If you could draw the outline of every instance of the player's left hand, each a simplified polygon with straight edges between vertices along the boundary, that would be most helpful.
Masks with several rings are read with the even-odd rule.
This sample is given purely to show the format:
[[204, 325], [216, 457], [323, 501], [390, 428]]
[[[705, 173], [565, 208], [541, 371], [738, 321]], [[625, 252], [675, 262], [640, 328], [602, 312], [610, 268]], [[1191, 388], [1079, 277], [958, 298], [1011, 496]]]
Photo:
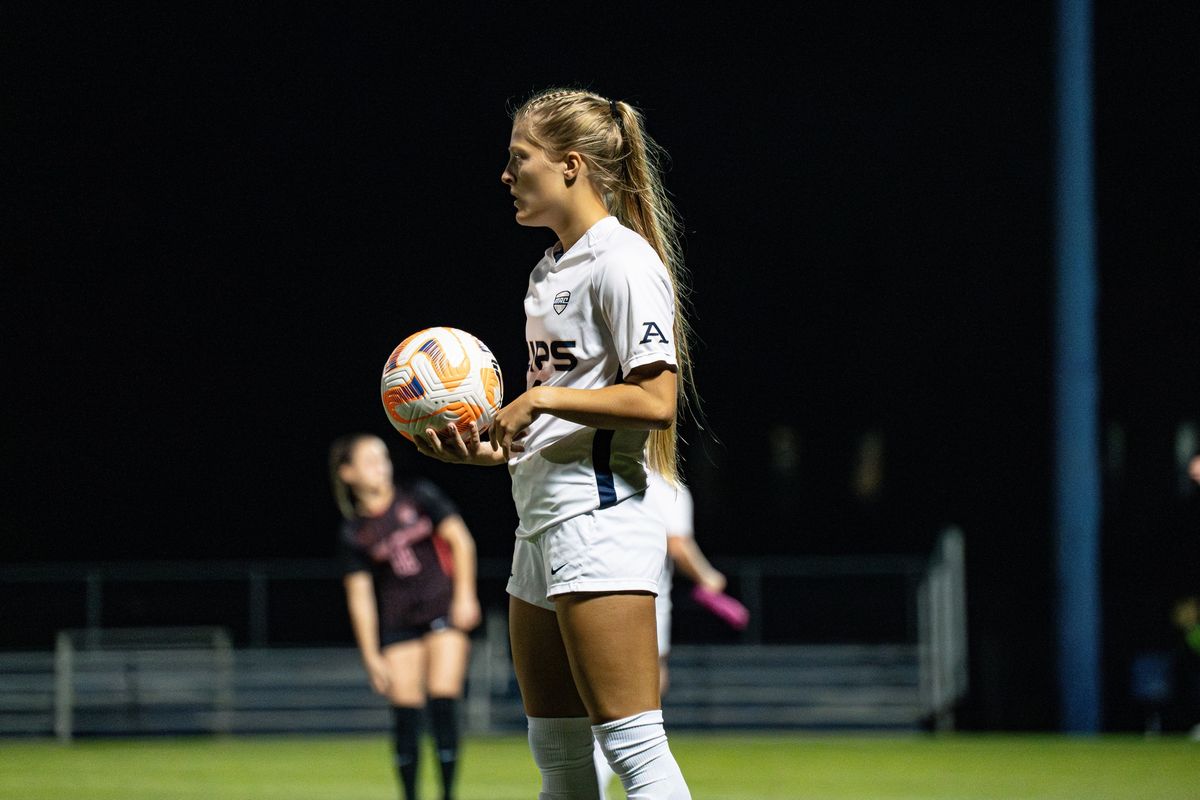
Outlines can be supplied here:
[[450, 621], [454, 628], [466, 632], [475, 628], [481, 623], [481, 610], [477, 597], [471, 596], [460, 598], [454, 598], [451, 603], [450, 610]]
[[523, 441], [534, 418], [535, 414], [530, 396], [531, 392], [526, 392], [498, 411], [489, 430], [489, 440], [493, 449], [503, 451], [505, 458], [509, 458], [511, 453], [525, 452]]

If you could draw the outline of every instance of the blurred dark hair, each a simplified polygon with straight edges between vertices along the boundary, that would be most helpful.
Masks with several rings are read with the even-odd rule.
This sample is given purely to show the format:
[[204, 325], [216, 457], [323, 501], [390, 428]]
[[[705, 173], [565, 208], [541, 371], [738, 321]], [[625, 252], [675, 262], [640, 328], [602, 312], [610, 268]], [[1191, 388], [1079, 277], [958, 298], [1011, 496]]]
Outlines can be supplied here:
[[353, 519], [357, 516], [353, 493], [349, 486], [341, 479], [339, 473], [340, 467], [351, 462], [355, 449], [359, 442], [365, 439], [378, 438], [374, 434], [364, 433], [355, 433], [342, 436], [334, 440], [330, 447], [329, 456], [329, 462], [331, 486], [335, 501], [341, 514], [347, 519]]

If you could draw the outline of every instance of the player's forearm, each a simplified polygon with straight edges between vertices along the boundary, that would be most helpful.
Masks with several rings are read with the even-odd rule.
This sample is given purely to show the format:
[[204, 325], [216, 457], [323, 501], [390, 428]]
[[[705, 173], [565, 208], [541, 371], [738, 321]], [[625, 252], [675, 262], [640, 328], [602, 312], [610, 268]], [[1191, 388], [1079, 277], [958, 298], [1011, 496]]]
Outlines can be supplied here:
[[453, 580], [453, 593], [455, 598], [460, 600], [476, 598], [476, 576], [474, 550], [472, 546], [470, 554], [454, 558], [455, 568]]
[[669, 553], [679, 571], [694, 582], [715, 591], [722, 591], [726, 583], [725, 576], [713, 567], [690, 537], [669, 537], [668, 542]]
[[535, 414], [548, 413], [569, 421], [595, 428], [613, 430], [657, 430], [669, 428], [675, 417], [675, 398], [673, 390], [667, 397], [636, 384], [618, 384], [598, 389], [579, 389], [551, 386], [536, 387], [529, 392]]
[[[687, 537], [669, 537], [668, 542], [668, 550], [677, 570], [690, 580], [698, 583], [702, 582], [704, 574], [690, 548], [686, 547]], [[704, 566], [708, 566], [707, 561]]]
[[368, 578], [364, 580], [353, 575], [346, 578], [345, 585], [347, 602], [351, 624], [361, 654], [364, 660], [378, 654], [379, 650], [378, 625], [378, 615], [373, 596], [373, 586]]
[[472, 538], [465, 524], [460, 517], [454, 516], [446, 519], [439, 525], [437, 533], [446, 541], [450, 548], [453, 567], [453, 588], [454, 596], [459, 599], [475, 598], [476, 592], [476, 549]]

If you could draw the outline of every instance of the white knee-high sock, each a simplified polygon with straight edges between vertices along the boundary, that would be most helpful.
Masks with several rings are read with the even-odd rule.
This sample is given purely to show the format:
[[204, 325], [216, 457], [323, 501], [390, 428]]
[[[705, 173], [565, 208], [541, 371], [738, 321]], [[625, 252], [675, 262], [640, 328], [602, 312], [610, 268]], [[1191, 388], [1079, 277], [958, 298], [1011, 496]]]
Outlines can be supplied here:
[[593, 758], [598, 778], [598, 785], [600, 800], [605, 800], [607, 789], [612, 780], [616, 775], [609, 763], [598, 741], [595, 741]]
[[661, 710], [656, 709], [592, 727], [592, 731], [622, 783], [629, 800], [690, 800], [691, 795], [668, 745]]
[[528, 717], [529, 743], [534, 760], [542, 775], [542, 788], [537, 800], [599, 800], [597, 777], [592, 755], [595, 747], [589, 718], [544, 718]]

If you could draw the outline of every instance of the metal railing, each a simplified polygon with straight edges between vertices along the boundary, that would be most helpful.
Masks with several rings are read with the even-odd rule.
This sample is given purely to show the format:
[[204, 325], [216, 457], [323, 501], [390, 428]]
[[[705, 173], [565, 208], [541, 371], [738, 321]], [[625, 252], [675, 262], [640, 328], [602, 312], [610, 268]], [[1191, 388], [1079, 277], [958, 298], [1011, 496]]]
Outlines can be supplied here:
[[[751, 625], [736, 638], [728, 636], [712, 647], [718, 655], [727, 648], [729, 661], [753, 670], [757, 659], [808, 658], [800, 649], [760, 643], [784, 641], [766, 613], [768, 594], [776, 587], [859, 580], [874, 590], [884, 591], [881, 579], [901, 588], [903, 596], [889, 599], [904, 630], [876, 644], [880, 647], [911, 645], [915, 654], [913, 695], [927, 720], [940, 728], [953, 727], [955, 707], [968, 689], [968, 674], [964, 544], [962, 532], [950, 528], [942, 533], [930, 558], [908, 556], [740, 558], [716, 560], [751, 613]], [[209, 647], [208, 659], [218, 652], [235, 653], [243, 670], [273, 664], [269, 609], [275, 581], [337, 585], [343, 573], [334, 560], [252, 562], [61, 564], [0, 567], [0, 584], [25, 584], [29, 591], [60, 591], [64, 585], [82, 586], [84, 629], [59, 637], [55, 668], [57, 696], [70, 698], [73, 669], [77, 673], [81, 648], [114, 635], [107, 628], [126, 624], [106, 609], [106, 592], [126, 593], [141, 583], [177, 584], [202, 582], [243, 584], [241, 610], [239, 619], [213, 619], [204, 621], [245, 631], [235, 651], [226, 632], [225, 647]], [[473, 730], [489, 730], [506, 723], [514, 693], [503, 610], [493, 607], [487, 615], [485, 629], [477, 634], [471, 672], [472, 691], [466, 705], [467, 722]], [[0, 664], [0, 723], [6, 712], [42, 706], [20, 687], [41, 683], [34, 673], [6, 673]], [[507, 559], [481, 559], [480, 581], [501, 582], [509, 574]], [[56, 727], [62, 735], [69, 735], [71, 720], [62, 717], [62, 701]], [[346, 679], [362, 683], [352, 658]], [[710, 655], [698, 668], [708, 671], [719, 666]], [[229, 715], [208, 720], [227, 728]], [[781, 662], [771, 673], [785, 674], [788, 668]], [[162, 650], [144, 641], [146, 651]], [[6, 647], [0, 631], [0, 651]]]
[[227, 630], [217, 627], [171, 627], [156, 628], [64, 630], [57, 635], [54, 659], [54, 732], [59, 741], [71, 741], [76, 727], [76, 707], [115, 706], [126, 716], [141, 717], [144, 709], [163, 703], [202, 707], [206, 719], [205, 730], [218, 734], [231, 732], [234, 703], [234, 650]]
[[952, 527], [941, 534], [925, 575], [917, 590], [921, 690], [922, 700], [936, 729], [953, 729], [956, 705], [966, 694], [969, 684], [965, 574], [965, 547], [961, 531]]
[[[233, 583], [244, 584], [245, 616], [241, 619], [212, 619], [210, 623], [247, 630], [244, 643], [257, 648], [272, 644], [269, 617], [272, 584], [287, 581], [340, 584], [343, 572], [339, 563], [332, 559], [249, 561], [66, 563], [0, 566], [0, 584], [32, 584], [44, 588], [53, 585], [73, 585], [84, 588], [81, 604], [85, 629], [98, 630], [128, 624], [114, 618], [107, 610], [106, 594], [115, 587], [140, 584]], [[786, 578], [790, 580], [853, 578], [897, 578], [903, 581], [907, 633], [901, 638], [915, 639], [920, 631], [916, 588], [929, 568], [928, 559], [917, 556], [875, 556], [781, 557], [745, 557], [717, 558], [713, 560], [737, 588], [738, 597], [750, 610], [750, 621], [738, 641], [754, 645], [770, 638], [770, 631], [764, 629], [766, 599], [763, 586], [772, 578]], [[501, 583], [509, 576], [509, 559], [481, 558], [477, 567], [480, 579]], [[0, 633], [0, 650], [6, 646]]]

